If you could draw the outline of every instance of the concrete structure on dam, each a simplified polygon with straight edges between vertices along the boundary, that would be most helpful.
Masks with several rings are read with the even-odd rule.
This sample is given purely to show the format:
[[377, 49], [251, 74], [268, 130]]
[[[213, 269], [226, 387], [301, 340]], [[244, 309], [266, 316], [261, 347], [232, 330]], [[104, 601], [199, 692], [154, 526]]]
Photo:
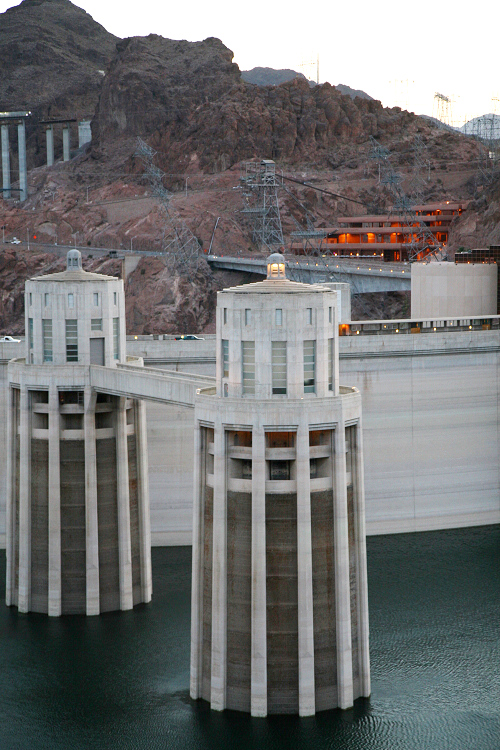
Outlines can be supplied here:
[[296, 713], [305, 716], [336, 707], [349, 708], [357, 697], [370, 695], [367, 585], [361, 411], [360, 395], [356, 388], [339, 386], [338, 358], [337, 293], [324, 288], [286, 280], [283, 255], [269, 256], [267, 280], [232, 288], [217, 293], [216, 387], [199, 389], [195, 402], [194, 447], [194, 503], [191, 656], [191, 697], [207, 699], [214, 710], [228, 708], [258, 715]]
[[89, 364], [100, 366], [102, 370], [112, 372], [125, 357], [125, 302], [122, 280], [83, 271], [79, 251], [69, 251], [66, 271], [29, 280], [25, 286], [26, 357], [9, 363], [7, 392], [6, 531], [7, 551], [6, 604], [16, 605], [21, 612], [35, 611], [55, 616], [62, 614], [93, 614], [120, 609], [124, 610], [151, 599], [151, 572], [147, 450], [144, 403], [123, 395], [112, 395], [92, 387]]
[[[363, 398], [366, 527], [368, 534], [394, 533], [496, 523], [500, 523], [500, 479], [498, 461], [500, 446], [498, 385], [500, 365], [499, 316], [401, 321], [368, 321], [349, 325], [349, 335], [339, 337], [339, 379], [358, 388]], [[91, 386], [110, 395], [122, 396], [133, 393], [146, 401], [152, 544], [157, 545], [191, 544], [192, 531], [193, 431], [193, 409], [196, 389], [215, 383], [215, 336], [206, 335], [203, 341], [174, 341], [173, 337], [129, 336], [127, 342], [127, 362], [122, 358], [113, 369], [92, 364], [88, 369]], [[7, 361], [23, 356], [24, 344], [0, 343], [0, 545], [5, 547], [7, 384]], [[132, 364], [142, 357], [146, 365], [143, 369]]]

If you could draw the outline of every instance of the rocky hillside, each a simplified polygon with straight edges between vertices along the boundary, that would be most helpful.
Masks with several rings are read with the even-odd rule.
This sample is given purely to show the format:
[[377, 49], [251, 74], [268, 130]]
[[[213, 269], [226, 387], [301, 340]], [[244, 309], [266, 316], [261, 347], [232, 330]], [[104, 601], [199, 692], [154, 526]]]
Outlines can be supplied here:
[[2, 110], [30, 110], [40, 117], [73, 117], [80, 118], [93, 114], [98, 98], [104, 73], [115, 51], [117, 38], [108, 32], [88, 14], [68, 0], [23, 0], [20, 5], [10, 8], [0, 16], [0, 102]]
[[[29, 123], [29, 198], [22, 206], [6, 201], [0, 208], [0, 218], [8, 239], [31, 237], [31, 252], [2, 247], [0, 273], [1, 326], [10, 332], [22, 329], [22, 285], [26, 277], [54, 267], [62, 261], [38, 252], [35, 242], [66, 244], [122, 250], [159, 250], [165, 219], [140, 160], [134, 156], [139, 135], [157, 151], [156, 164], [165, 171], [164, 184], [171, 190], [170, 213], [187, 224], [206, 252], [212, 240], [215, 254], [246, 254], [259, 252], [243, 213], [243, 191], [239, 179], [242, 161], [273, 157], [282, 173], [310, 185], [289, 184], [280, 193], [280, 208], [287, 247], [291, 232], [305, 225], [305, 210], [316, 227], [332, 226], [336, 216], [363, 212], [367, 205], [387, 208], [393, 201], [388, 187], [380, 182], [377, 163], [370, 157], [374, 141], [384, 145], [405, 189], [411, 185], [415, 135], [424, 141], [426, 166], [423, 200], [475, 198], [471, 211], [458, 222], [450, 246], [467, 246], [466, 235], [474, 242], [497, 236], [499, 198], [492, 175], [478, 180], [477, 162], [485, 147], [462, 134], [445, 132], [426, 120], [398, 108], [386, 109], [379, 102], [327, 84], [312, 86], [302, 77], [274, 86], [258, 86], [244, 81], [230, 51], [219, 39], [210, 38], [200, 42], [172, 41], [153, 34], [119, 41], [68, 0], [26, 0], [0, 16], [0, 110], [30, 108], [34, 114]], [[129, 330], [136, 332], [194, 332], [212, 327], [214, 294], [222, 278], [204, 265], [195, 278], [188, 278], [183, 269], [172, 275], [158, 259], [144, 258], [127, 282]], [[45, 167], [44, 129], [37, 123], [45, 117], [82, 117], [92, 116], [93, 145], [68, 163]], [[393, 312], [408, 304], [387, 298], [373, 301], [373, 314], [381, 318], [384, 305]]]

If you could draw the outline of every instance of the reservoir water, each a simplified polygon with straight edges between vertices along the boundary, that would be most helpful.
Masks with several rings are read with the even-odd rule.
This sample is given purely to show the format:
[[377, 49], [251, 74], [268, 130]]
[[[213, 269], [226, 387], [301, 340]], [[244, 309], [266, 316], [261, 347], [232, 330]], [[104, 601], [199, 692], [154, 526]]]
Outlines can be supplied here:
[[[91, 618], [69, 617], [54, 619], [32, 614], [22, 615], [0, 604], [0, 750], [112, 750], [205, 749], [229, 750], [298, 748], [324, 750], [500, 750], [500, 526], [368, 538], [372, 689], [371, 699], [357, 701], [353, 710], [324, 712], [312, 718], [282, 717], [256, 719], [234, 712], [212, 713], [204, 703], [189, 700], [190, 578], [191, 549], [185, 548], [153, 548], [154, 602], [129, 612]], [[5, 555], [0, 564], [1, 581], [5, 579]]]

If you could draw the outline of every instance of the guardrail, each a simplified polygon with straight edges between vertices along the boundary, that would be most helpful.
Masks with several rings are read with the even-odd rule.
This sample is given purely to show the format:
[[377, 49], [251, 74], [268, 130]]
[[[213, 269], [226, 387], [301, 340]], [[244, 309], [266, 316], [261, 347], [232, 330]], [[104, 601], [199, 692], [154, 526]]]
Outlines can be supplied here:
[[420, 334], [448, 331], [452, 332], [463, 331], [499, 330], [500, 326], [500, 316], [488, 316], [484, 317], [450, 318], [409, 320], [409, 319], [369, 321], [354, 321], [348, 324], [339, 324], [339, 336], [364, 335]]

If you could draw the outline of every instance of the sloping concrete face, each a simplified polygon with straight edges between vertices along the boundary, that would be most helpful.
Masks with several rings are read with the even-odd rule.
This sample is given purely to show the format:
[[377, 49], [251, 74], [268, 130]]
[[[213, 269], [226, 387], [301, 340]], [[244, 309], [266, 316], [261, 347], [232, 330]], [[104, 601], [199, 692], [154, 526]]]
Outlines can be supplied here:
[[497, 288], [498, 268], [496, 263], [488, 264], [458, 264], [447, 262], [431, 262], [412, 264], [411, 285], [411, 315], [412, 319], [429, 318], [492, 315], [497, 315]]

